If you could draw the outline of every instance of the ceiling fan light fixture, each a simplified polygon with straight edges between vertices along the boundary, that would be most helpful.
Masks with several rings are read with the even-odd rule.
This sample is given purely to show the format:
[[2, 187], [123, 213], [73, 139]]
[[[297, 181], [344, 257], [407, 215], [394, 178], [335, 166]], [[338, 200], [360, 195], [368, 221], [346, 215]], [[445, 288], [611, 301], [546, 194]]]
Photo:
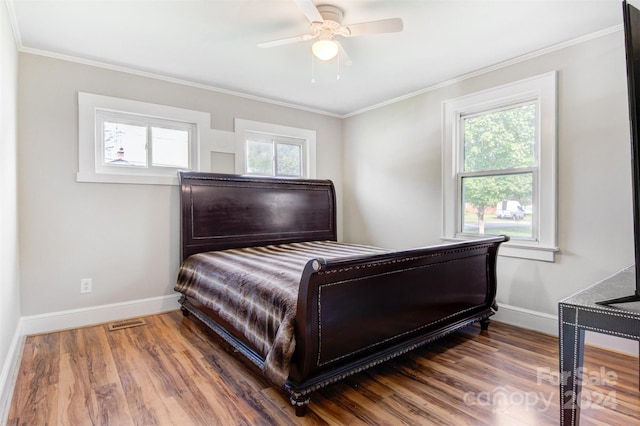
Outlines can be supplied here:
[[392, 18], [351, 24], [347, 26], [342, 25], [343, 12], [340, 8], [330, 5], [315, 5], [314, 0], [294, 0], [298, 5], [311, 25], [310, 32], [303, 35], [259, 43], [258, 47], [272, 47], [312, 40], [317, 40], [311, 45], [312, 55], [312, 64], [316, 58], [326, 62], [338, 57], [338, 63], [344, 58], [348, 66], [352, 64], [339, 42], [334, 39], [335, 36], [348, 37], [399, 32], [403, 30], [403, 23], [401, 18]]
[[330, 38], [323, 38], [313, 43], [312, 48], [312, 53], [319, 59], [323, 61], [328, 61], [334, 58], [338, 54], [339, 50], [339, 46], [337, 42]]

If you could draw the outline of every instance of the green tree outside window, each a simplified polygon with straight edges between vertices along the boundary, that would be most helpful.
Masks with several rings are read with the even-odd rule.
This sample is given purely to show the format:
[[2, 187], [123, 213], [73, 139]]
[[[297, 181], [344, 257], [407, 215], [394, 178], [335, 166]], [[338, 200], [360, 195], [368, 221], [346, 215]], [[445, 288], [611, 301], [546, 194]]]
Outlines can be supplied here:
[[[491, 218], [492, 228], [487, 230], [487, 213], [492, 211], [501, 203], [508, 200], [519, 203], [523, 212], [514, 215], [513, 219], [523, 219], [525, 215], [524, 206], [532, 205], [535, 167], [537, 166], [536, 151], [536, 104], [528, 103], [523, 105], [486, 113], [463, 117], [464, 140], [463, 145], [463, 170], [461, 176], [463, 232], [483, 234], [488, 233], [501, 233], [514, 236], [532, 237], [531, 212], [525, 226], [501, 225], [495, 216]], [[466, 216], [471, 208], [477, 220], [473, 221]]]

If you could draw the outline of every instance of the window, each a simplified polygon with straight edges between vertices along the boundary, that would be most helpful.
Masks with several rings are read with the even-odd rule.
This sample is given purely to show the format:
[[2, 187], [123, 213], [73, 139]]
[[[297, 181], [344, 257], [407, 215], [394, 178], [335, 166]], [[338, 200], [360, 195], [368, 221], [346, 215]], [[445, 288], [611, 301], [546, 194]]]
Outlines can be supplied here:
[[303, 169], [304, 150], [305, 146], [304, 140], [261, 134], [253, 132], [246, 132], [245, 136], [246, 140], [245, 155], [246, 153], [246, 173], [260, 175], [286, 177], [300, 177], [304, 176]]
[[177, 170], [198, 170], [198, 150], [201, 131], [209, 128], [209, 115], [205, 113], [158, 105], [83, 93], [79, 93], [79, 168], [77, 181], [86, 182], [139, 183], [152, 184], [177, 184]]
[[236, 118], [236, 170], [242, 174], [269, 176], [315, 178], [315, 131], [244, 120]]
[[553, 261], [556, 248], [556, 144], [555, 117], [556, 113], [555, 72], [446, 102], [444, 108], [443, 172], [444, 239], [464, 239], [497, 234], [509, 235], [512, 240], [501, 248], [501, 255]]
[[[462, 152], [458, 175], [458, 190], [461, 195], [461, 219], [460, 233], [473, 235], [492, 234], [505, 234], [514, 239], [535, 239], [533, 225], [535, 221], [533, 194], [534, 175], [538, 172], [536, 153], [536, 128], [537, 102], [533, 100], [520, 105], [509, 105], [501, 109], [460, 116], [459, 121]], [[524, 206], [531, 206], [528, 215]]]
[[194, 162], [192, 144], [193, 136], [195, 132], [195, 124], [153, 118], [101, 110], [96, 110], [96, 139], [99, 144], [96, 161], [98, 172], [109, 173], [117, 173], [146, 172], [159, 175], [175, 175], [177, 170], [190, 170]]

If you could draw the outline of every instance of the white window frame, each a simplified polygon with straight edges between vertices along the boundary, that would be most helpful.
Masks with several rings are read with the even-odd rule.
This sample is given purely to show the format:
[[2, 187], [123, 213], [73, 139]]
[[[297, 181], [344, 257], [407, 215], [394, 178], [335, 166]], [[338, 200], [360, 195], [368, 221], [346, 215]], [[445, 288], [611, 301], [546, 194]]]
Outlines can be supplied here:
[[137, 117], [143, 121], [149, 121], [170, 128], [179, 122], [181, 128], [190, 127], [192, 130], [189, 151], [190, 170], [199, 171], [199, 157], [201, 132], [210, 128], [210, 115], [203, 112], [94, 94], [78, 92], [79, 163], [76, 178], [78, 182], [121, 183], [138, 184], [178, 185], [177, 168], [155, 167], [121, 167], [105, 166], [103, 159], [103, 137], [100, 133], [102, 125], [97, 115], [103, 112], [107, 115], [111, 113], [133, 118]]
[[279, 125], [235, 118], [235, 140], [236, 150], [235, 159], [236, 163], [235, 165], [237, 173], [242, 174], [247, 174], [246, 159], [246, 139], [249, 134], [261, 134], [267, 137], [287, 143], [291, 140], [300, 140], [303, 147], [303, 178], [307, 178], [312, 179], [316, 178], [316, 132], [313, 130]]
[[463, 151], [461, 140], [460, 118], [465, 115], [486, 111], [521, 102], [536, 99], [538, 104], [538, 120], [539, 138], [537, 146], [538, 169], [534, 176], [534, 205], [536, 210], [533, 218], [532, 229], [537, 232], [537, 237], [530, 240], [522, 239], [513, 239], [501, 246], [500, 255], [505, 256], [553, 262], [559, 249], [557, 243], [557, 96], [556, 92], [557, 80], [556, 71], [443, 102], [443, 134], [442, 153], [443, 187], [442, 191], [443, 209], [442, 239], [448, 241], [462, 240], [481, 237], [461, 233], [461, 199], [459, 174], [461, 170]]

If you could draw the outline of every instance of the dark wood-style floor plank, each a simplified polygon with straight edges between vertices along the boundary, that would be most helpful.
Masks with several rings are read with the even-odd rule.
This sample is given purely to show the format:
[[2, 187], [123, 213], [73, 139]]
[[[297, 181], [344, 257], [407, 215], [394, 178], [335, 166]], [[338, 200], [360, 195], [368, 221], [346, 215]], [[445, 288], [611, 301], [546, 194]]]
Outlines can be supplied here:
[[21, 407], [20, 417], [9, 416], [8, 425], [15, 425], [57, 424], [57, 406], [58, 382], [60, 363], [60, 334], [51, 334], [30, 337], [24, 344], [21, 363], [13, 398], [13, 405]]
[[[255, 367], [200, 324], [177, 311], [146, 317], [146, 325], [113, 331], [102, 325], [27, 337], [8, 420], [8, 425], [77, 424], [115, 425], [399, 425], [557, 425], [559, 420], [558, 349], [555, 337], [495, 322], [484, 332], [477, 326], [470, 326], [438, 341], [314, 393], [306, 417], [297, 418], [285, 394], [268, 383]], [[589, 346], [585, 349], [585, 372], [593, 377], [583, 387], [581, 425], [640, 425], [640, 402], [637, 358]]]

